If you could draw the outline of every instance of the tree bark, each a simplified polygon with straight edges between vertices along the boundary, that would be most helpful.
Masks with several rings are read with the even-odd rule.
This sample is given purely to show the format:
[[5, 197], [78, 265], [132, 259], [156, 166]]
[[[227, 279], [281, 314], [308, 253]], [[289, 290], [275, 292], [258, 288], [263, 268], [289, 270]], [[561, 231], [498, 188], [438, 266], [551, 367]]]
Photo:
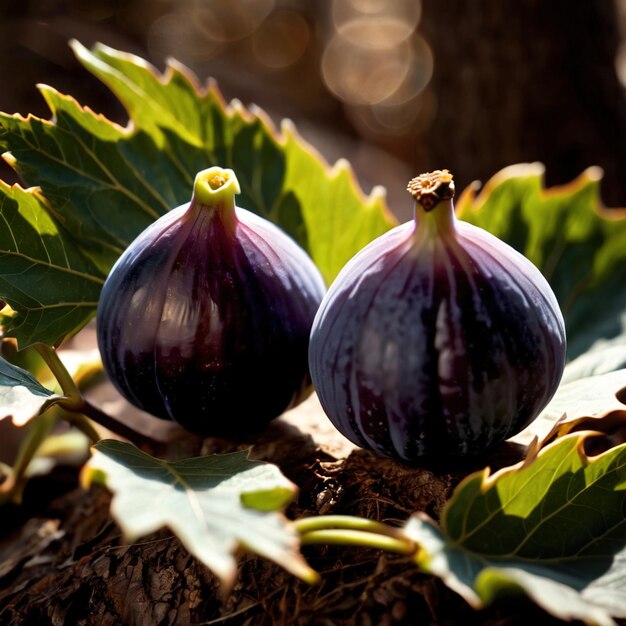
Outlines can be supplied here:
[[504, 166], [521, 162], [541, 161], [545, 165], [548, 185], [569, 182], [590, 165], [599, 165], [604, 169], [603, 194], [606, 204], [613, 206], [626, 204], [626, 99], [615, 68], [615, 59], [620, 40], [619, 21], [615, 4], [610, 0], [592, 2], [557, 0], [553, 2], [504, 0], [438, 2], [426, 0], [421, 30], [432, 46], [435, 63], [431, 87], [436, 97], [437, 111], [426, 140], [428, 168], [447, 167], [454, 171], [460, 189], [476, 178], [484, 181]]

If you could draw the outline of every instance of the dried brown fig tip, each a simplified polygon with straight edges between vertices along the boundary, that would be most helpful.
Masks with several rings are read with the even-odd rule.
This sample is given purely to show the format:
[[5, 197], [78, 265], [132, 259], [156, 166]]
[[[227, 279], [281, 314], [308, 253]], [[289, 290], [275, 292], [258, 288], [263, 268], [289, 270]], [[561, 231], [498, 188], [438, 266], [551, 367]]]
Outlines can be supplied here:
[[423, 207], [425, 211], [430, 211], [441, 201], [453, 198], [455, 193], [455, 189], [452, 174], [446, 169], [422, 174], [412, 179], [408, 184], [407, 189], [414, 199], [418, 203]]
[[378, 237], [347, 263], [324, 297], [313, 323], [309, 349], [310, 372], [322, 407], [335, 427], [354, 444], [409, 462], [460, 457], [480, 457], [523, 429], [540, 414], [557, 389], [565, 364], [566, 342], [564, 321], [555, 295], [540, 271], [518, 252], [483, 229], [455, 218], [452, 196], [454, 189], [450, 172], [443, 170], [416, 177], [408, 186], [417, 204], [414, 218]]

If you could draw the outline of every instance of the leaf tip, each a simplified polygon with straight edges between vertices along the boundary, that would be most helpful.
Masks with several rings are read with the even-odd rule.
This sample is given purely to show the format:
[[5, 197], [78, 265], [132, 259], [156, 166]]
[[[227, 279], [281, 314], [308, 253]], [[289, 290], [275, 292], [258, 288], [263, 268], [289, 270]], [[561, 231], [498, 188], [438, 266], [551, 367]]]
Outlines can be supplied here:
[[248, 107], [249, 114], [254, 118], [257, 118], [264, 125], [274, 141], [279, 142], [279, 138], [277, 137], [276, 128], [274, 123], [271, 118], [266, 112], [266, 111], [257, 105], [253, 103]]
[[293, 121], [289, 118], [283, 118], [281, 122], [281, 126], [280, 126], [282, 134], [289, 134], [293, 135], [297, 134], [296, 126]]
[[204, 86], [200, 83], [198, 76], [189, 68], [173, 57], [166, 57], [165, 64], [166, 69], [159, 81], [163, 84], [167, 84], [176, 75], [180, 76], [188, 83], [197, 94], [203, 96], [217, 88], [215, 81], [211, 77], [207, 80]]
[[246, 115], [246, 111], [244, 107], [242, 101], [237, 98], [233, 98], [229, 103], [229, 108], [232, 113], [245, 117]]
[[102, 485], [106, 485], [106, 471], [93, 467], [88, 464], [86, 464], [80, 473], [79, 480], [80, 485], [84, 490], [88, 490], [94, 483]]
[[297, 493], [297, 488], [294, 484], [286, 487], [276, 487], [269, 489], [242, 492], [240, 496], [240, 500], [243, 506], [260, 511], [272, 511], [281, 509], [292, 501]]
[[526, 455], [521, 464], [520, 469], [527, 466], [533, 462], [536, 458], [538, 454], [542, 447], [543, 442], [539, 438], [536, 434], [528, 446], [527, 445]]
[[11, 168], [15, 169], [16, 164], [17, 160], [10, 151], [5, 151], [7, 152], [2, 153], [1, 157]]
[[[472, 477], [480, 477], [480, 493], [486, 493], [490, 489], [497, 483], [497, 477], [500, 472], [496, 472], [492, 473], [491, 468], [488, 466], [480, 470], [479, 470], [474, 474], [470, 474], [467, 478], [469, 483]], [[508, 468], [502, 468], [507, 470]], [[516, 467], [514, 466], [508, 466], [511, 467]]]
[[321, 577], [319, 573], [308, 565], [303, 558], [296, 558], [290, 568], [291, 573], [310, 585], [316, 585], [321, 581]]
[[87, 48], [76, 38], [71, 38], [68, 40], [68, 44], [76, 56], [83, 55], [88, 52]]
[[331, 172], [331, 177], [338, 175], [344, 171], [351, 171], [351, 166], [349, 162], [346, 158], [339, 158], [332, 167]]
[[369, 202], [382, 201], [386, 200], [387, 194], [386, 188], [381, 185], [377, 185], [372, 188], [368, 198]]
[[462, 217], [463, 213], [471, 209], [476, 197], [479, 192], [482, 185], [481, 180], [475, 180], [466, 186], [459, 196], [456, 203], [456, 210], [458, 215]]
[[[62, 94], [52, 87], [44, 83], [37, 83], [36, 86], [42, 97], [43, 97], [53, 116], [55, 116], [58, 108], [56, 100], [58, 98], [63, 98]], [[65, 99], [72, 100], [78, 104], [74, 99], [69, 96], [65, 96]]]
[[592, 182], [599, 182], [604, 176], [604, 172], [603, 168], [597, 165], [594, 165], [587, 168], [583, 171], [583, 176], [587, 179]]
[[538, 179], [540, 188], [543, 187], [543, 179], [545, 172], [545, 166], [540, 162], [536, 161], [531, 163], [518, 163], [507, 166], [495, 173], [485, 184], [475, 198], [475, 208], [478, 209], [483, 205], [492, 194], [493, 190], [508, 180], [512, 179], [527, 178], [533, 178]]

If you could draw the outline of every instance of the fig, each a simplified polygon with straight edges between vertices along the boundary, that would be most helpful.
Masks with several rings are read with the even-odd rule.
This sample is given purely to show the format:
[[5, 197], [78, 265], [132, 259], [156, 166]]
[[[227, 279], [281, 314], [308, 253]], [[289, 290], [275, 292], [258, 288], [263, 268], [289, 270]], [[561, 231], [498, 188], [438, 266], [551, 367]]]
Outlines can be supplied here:
[[407, 188], [416, 201], [414, 219], [387, 232], [360, 251], [342, 270], [325, 295], [314, 321], [309, 349], [309, 367], [321, 404], [334, 426], [355, 444], [384, 455], [408, 461], [439, 458], [479, 456], [524, 428], [541, 412], [556, 390], [564, 369], [566, 345], [564, 322], [555, 295], [537, 268], [525, 257], [486, 231], [457, 219], [453, 208], [454, 182], [448, 170], [439, 170], [413, 178]]
[[247, 436], [307, 396], [312, 390], [307, 361], [308, 340], [313, 318], [325, 291], [323, 280], [312, 260], [287, 234], [265, 219], [235, 205], [235, 194], [241, 192], [234, 171], [214, 166], [197, 174], [191, 201], [159, 218], [133, 241], [113, 267], [103, 287], [97, 314], [97, 337], [105, 371], [122, 395], [136, 406], [160, 418], [173, 420], [192, 432], [204, 436]]

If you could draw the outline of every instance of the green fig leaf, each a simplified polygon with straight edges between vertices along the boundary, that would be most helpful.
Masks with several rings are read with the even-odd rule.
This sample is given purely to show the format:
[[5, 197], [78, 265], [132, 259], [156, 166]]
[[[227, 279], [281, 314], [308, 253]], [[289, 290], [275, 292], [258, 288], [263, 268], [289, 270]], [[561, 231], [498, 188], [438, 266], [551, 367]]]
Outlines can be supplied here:
[[0, 229], [0, 293], [13, 310], [7, 313], [3, 310], [1, 322], [6, 332], [20, 338], [24, 345], [40, 342], [54, 344], [62, 336], [82, 325], [92, 316], [106, 275], [83, 252], [75, 240], [61, 224], [50, 206], [37, 189], [22, 189], [19, 185], [8, 186], [0, 181], [0, 215], [3, 225]]
[[620, 334], [609, 339], [598, 339], [590, 349], [573, 360], [566, 365], [561, 383], [568, 383], [581, 379], [608, 373], [621, 369], [626, 368], [626, 323], [622, 322], [623, 327]]
[[534, 422], [511, 440], [523, 445], [529, 445], [535, 437], [542, 444], [556, 437], [562, 436], [574, 430], [588, 430], [599, 431], [611, 436], [615, 444], [626, 441], [626, 369], [619, 370], [562, 383], [551, 401]]
[[21, 426], [25, 424], [32, 418], [62, 398], [45, 387], [29, 372], [10, 363], [0, 356], [0, 419], [11, 416], [16, 426]]
[[575, 358], [584, 353], [598, 340], [615, 338], [626, 330], [626, 290], [622, 289], [626, 281], [626, 213], [622, 210], [608, 210], [602, 207], [599, 194], [599, 186], [602, 174], [599, 168], [590, 168], [569, 184], [544, 190], [543, 183], [544, 167], [539, 164], [520, 164], [504, 169], [492, 178], [477, 196], [474, 188], [468, 188], [457, 203], [457, 213], [460, 218], [486, 229], [521, 252], [540, 269], [553, 288], [563, 311], [566, 323], [569, 358]]
[[310, 582], [317, 580], [317, 575], [306, 563], [299, 552], [298, 534], [278, 510], [295, 497], [297, 488], [281, 474], [277, 467], [270, 464], [250, 461], [246, 452], [191, 458], [179, 461], [169, 462], [155, 458], [126, 443], [109, 440], [96, 443], [93, 456], [83, 470], [82, 479], [84, 486], [96, 482], [103, 484], [114, 493], [110, 511], [129, 542], [165, 527], [175, 533], [187, 550], [211, 569], [227, 588], [234, 584], [237, 568], [234, 553], [240, 546], [278, 563], [292, 573]]
[[475, 607], [485, 606], [500, 596], [518, 592], [525, 593], [547, 611], [564, 620], [577, 619], [606, 626], [614, 624], [613, 617], [626, 617], [626, 444], [614, 447], [596, 457], [585, 454], [585, 445], [593, 435], [587, 432], [567, 435], [540, 451], [535, 458], [489, 475], [489, 469], [472, 474], [462, 481], [444, 508], [440, 529], [423, 514], [414, 515], [405, 526], [405, 534], [420, 545], [416, 561], [424, 569], [438, 576]]
[[[142, 59], [97, 43], [91, 51], [75, 41], [71, 43], [79, 61], [111, 89], [125, 106], [135, 127], [142, 129], [168, 154], [180, 155], [181, 166], [194, 173], [210, 164], [230, 167], [237, 173], [242, 189], [239, 204], [278, 224], [307, 250], [329, 284], [351, 257], [373, 239], [395, 224], [378, 189], [367, 199], [358, 188], [348, 163], [342, 159], [331, 169], [315, 151], [298, 135], [291, 122], [284, 122], [278, 135], [265, 114], [255, 106], [247, 110], [236, 101], [229, 106], [225, 105], [221, 94], [213, 82], [202, 89], [193, 73], [175, 61], [169, 61], [164, 74], [160, 74]], [[189, 182], [184, 182], [182, 189], [181, 203], [189, 198]]]
[[171, 61], [163, 75], [138, 57], [97, 44], [91, 52], [75, 41], [72, 48], [83, 65], [112, 89], [127, 109], [131, 121], [126, 129], [79, 105], [74, 99], [44, 85], [39, 88], [53, 115], [51, 120], [0, 113], [0, 148], [26, 185], [39, 188], [40, 192], [0, 186], [0, 202], [10, 229], [4, 236], [10, 249], [42, 250], [32, 260], [13, 255], [0, 255], [0, 296], [14, 309], [14, 315], [3, 319], [5, 333], [18, 339], [22, 348], [36, 341], [55, 344], [81, 327], [95, 313], [100, 287], [115, 260], [141, 231], [169, 210], [190, 200], [195, 173], [214, 164], [235, 169], [242, 189], [238, 204], [278, 224], [308, 251], [329, 283], [349, 258], [370, 241], [395, 224], [378, 190], [367, 197], [361, 192], [348, 165], [342, 160], [331, 169], [286, 121], [278, 133], [262, 111], [239, 104], [226, 105], [215, 83], [201, 89], [190, 71]]

